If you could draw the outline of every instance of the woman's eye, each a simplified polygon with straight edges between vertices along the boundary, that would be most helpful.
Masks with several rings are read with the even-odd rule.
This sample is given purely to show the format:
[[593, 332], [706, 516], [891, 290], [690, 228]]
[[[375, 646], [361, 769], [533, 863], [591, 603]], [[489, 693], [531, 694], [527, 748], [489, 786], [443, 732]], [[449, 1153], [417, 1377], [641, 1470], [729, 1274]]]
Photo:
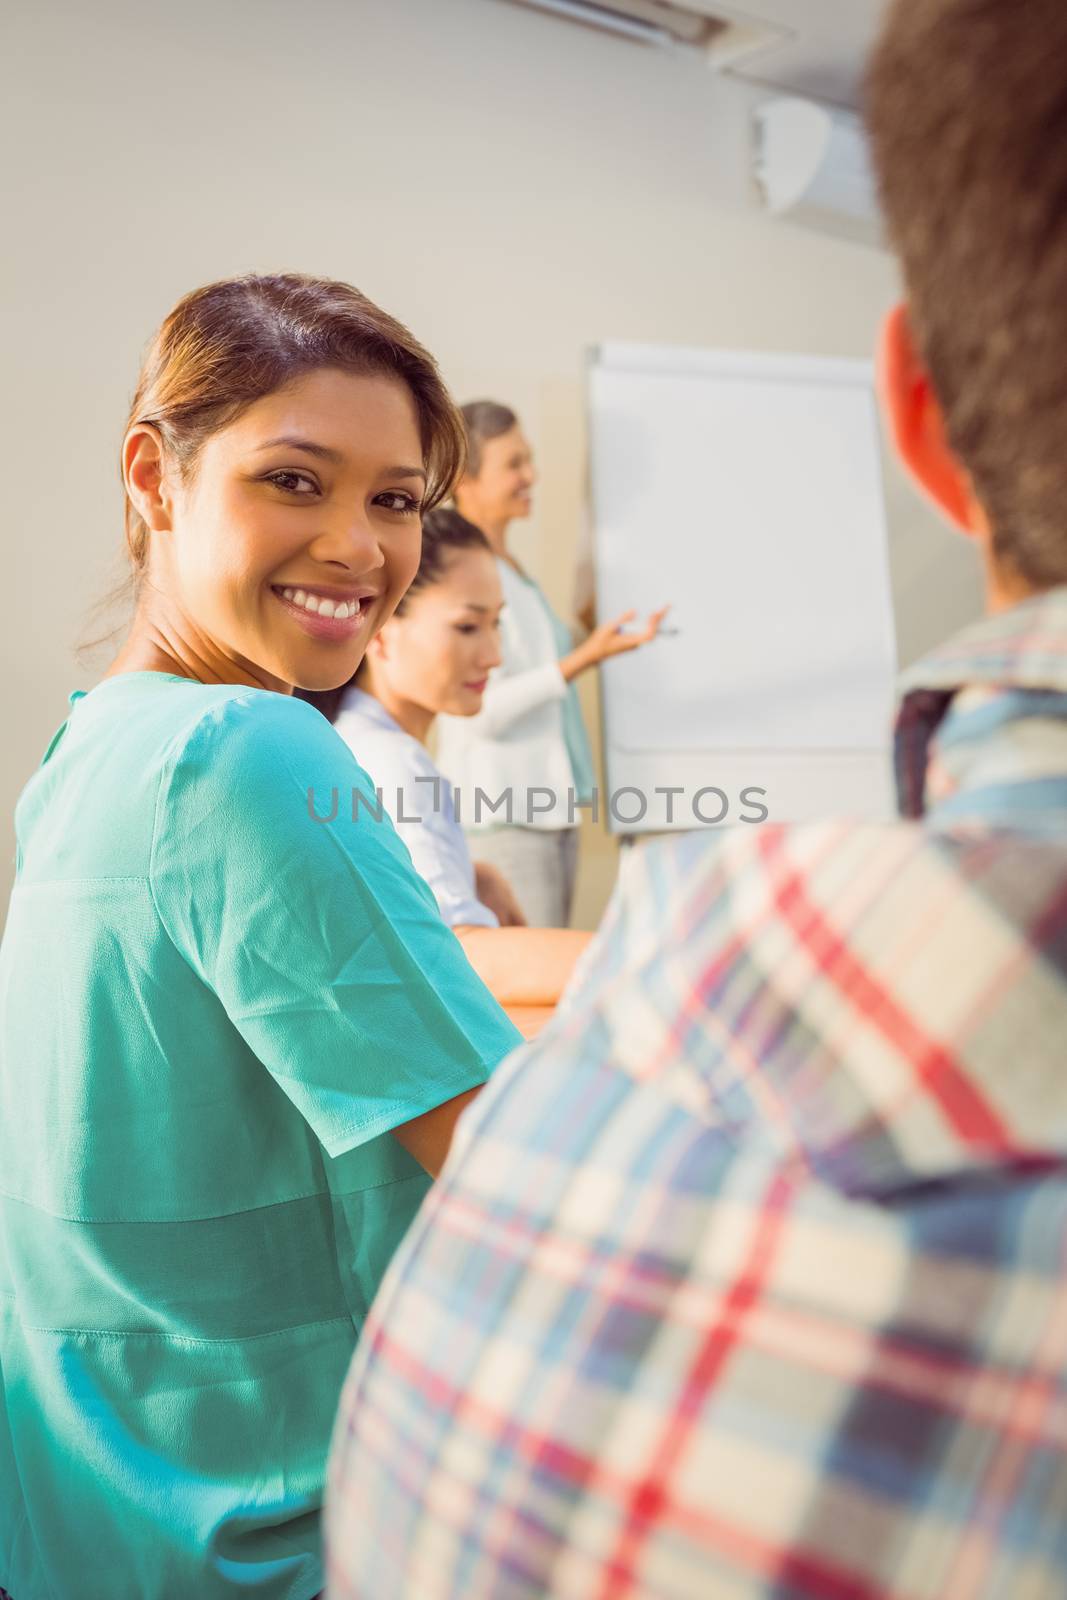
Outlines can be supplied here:
[[463, 634], [468, 635], [477, 631], [477, 624], [457, 624], [457, 631]]
[[402, 514], [419, 514], [421, 510], [421, 503], [410, 495], [400, 492], [387, 492], [377, 497], [377, 503], [384, 504], [386, 509], [392, 512]]
[[267, 480], [283, 491], [300, 495], [305, 495], [308, 491], [297, 486], [303, 484], [309, 486], [311, 492], [317, 492], [317, 485], [314, 480], [302, 472], [287, 470], [283, 470], [267, 475]]

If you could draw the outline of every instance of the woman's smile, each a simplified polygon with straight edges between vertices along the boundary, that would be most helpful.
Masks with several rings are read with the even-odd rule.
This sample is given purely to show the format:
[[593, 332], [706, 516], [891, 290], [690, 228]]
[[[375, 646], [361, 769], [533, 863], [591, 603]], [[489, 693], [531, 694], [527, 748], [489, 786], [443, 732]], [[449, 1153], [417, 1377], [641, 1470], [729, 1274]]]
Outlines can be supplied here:
[[342, 588], [331, 586], [304, 587], [271, 584], [271, 591], [295, 622], [310, 636], [323, 640], [348, 641], [367, 629], [369, 615], [381, 593], [369, 586]]
[[[305, 374], [257, 400], [202, 443], [195, 473], [172, 496], [164, 517], [176, 535], [158, 551], [156, 589], [170, 608], [170, 634], [200, 640], [197, 662], [228, 682], [234, 673], [282, 693], [351, 678], [370, 639], [394, 611], [417, 569], [421, 542], [421, 499], [427, 480], [418, 412], [412, 393], [398, 378], [323, 368]], [[134, 434], [139, 469], [148, 484], [163, 481], [158, 437]]]

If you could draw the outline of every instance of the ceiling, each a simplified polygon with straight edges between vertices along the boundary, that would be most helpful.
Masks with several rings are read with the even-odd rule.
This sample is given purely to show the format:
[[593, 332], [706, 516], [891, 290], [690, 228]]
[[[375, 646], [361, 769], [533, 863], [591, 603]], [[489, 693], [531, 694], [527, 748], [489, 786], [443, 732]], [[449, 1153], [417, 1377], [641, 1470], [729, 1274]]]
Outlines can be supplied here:
[[788, 32], [784, 40], [739, 62], [733, 70], [746, 79], [845, 106], [857, 106], [863, 66], [885, 9], [886, 0], [746, 0], [736, 6], [732, 0], [713, 0], [705, 5], [693, 4], [691, 8], [771, 24]]
[[674, 9], [734, 25], [709, 47], [712, 65], [759, 84], [848, 107], [857, 107], [863, 67], [888, 0], [576, 0], [510, 0], [546, 12], [576, 13], [583, 5], [594, 11], [598, 6], [657, 23], [659, 11]]

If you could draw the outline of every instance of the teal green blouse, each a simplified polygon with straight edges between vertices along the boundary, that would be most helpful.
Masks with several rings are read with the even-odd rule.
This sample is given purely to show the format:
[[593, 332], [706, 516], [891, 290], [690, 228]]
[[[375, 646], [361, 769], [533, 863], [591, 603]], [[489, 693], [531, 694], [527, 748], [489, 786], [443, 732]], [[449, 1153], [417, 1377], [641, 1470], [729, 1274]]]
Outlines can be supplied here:
[[17, 807], [18, 867], [0, 964], [0, 1583], [19, 1600], [171, 1600], [177, 1595], [305, 1600], [322, 1587], [318, 1523], [328, 1442], [342, 1380], [370, 1299], [429, 1182], [388, 1131], [477, 1084], [521, 1040], [468, 963], [388, 820], [375, 820], [373, 786], [327, 721], [305, 702], [262, 690], [199, 684], [163, 673], [131, 673], [80, 694]]

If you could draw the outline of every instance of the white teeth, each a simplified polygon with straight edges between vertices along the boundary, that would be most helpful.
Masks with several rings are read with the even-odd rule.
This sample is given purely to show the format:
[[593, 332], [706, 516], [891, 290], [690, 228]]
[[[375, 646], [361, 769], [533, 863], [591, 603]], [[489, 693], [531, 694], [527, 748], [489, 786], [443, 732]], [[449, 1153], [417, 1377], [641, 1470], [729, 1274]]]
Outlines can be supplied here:
[[360, 601], [344, 602], [335, 602], [330, 599], [310, 594], [301, 589], [294, 590], [290, 587], [283, 587], [280, 592], [287, 599], [313, 614], [318, 614], [338, 620], [346, 620], [356, 615], [360, 609]]

